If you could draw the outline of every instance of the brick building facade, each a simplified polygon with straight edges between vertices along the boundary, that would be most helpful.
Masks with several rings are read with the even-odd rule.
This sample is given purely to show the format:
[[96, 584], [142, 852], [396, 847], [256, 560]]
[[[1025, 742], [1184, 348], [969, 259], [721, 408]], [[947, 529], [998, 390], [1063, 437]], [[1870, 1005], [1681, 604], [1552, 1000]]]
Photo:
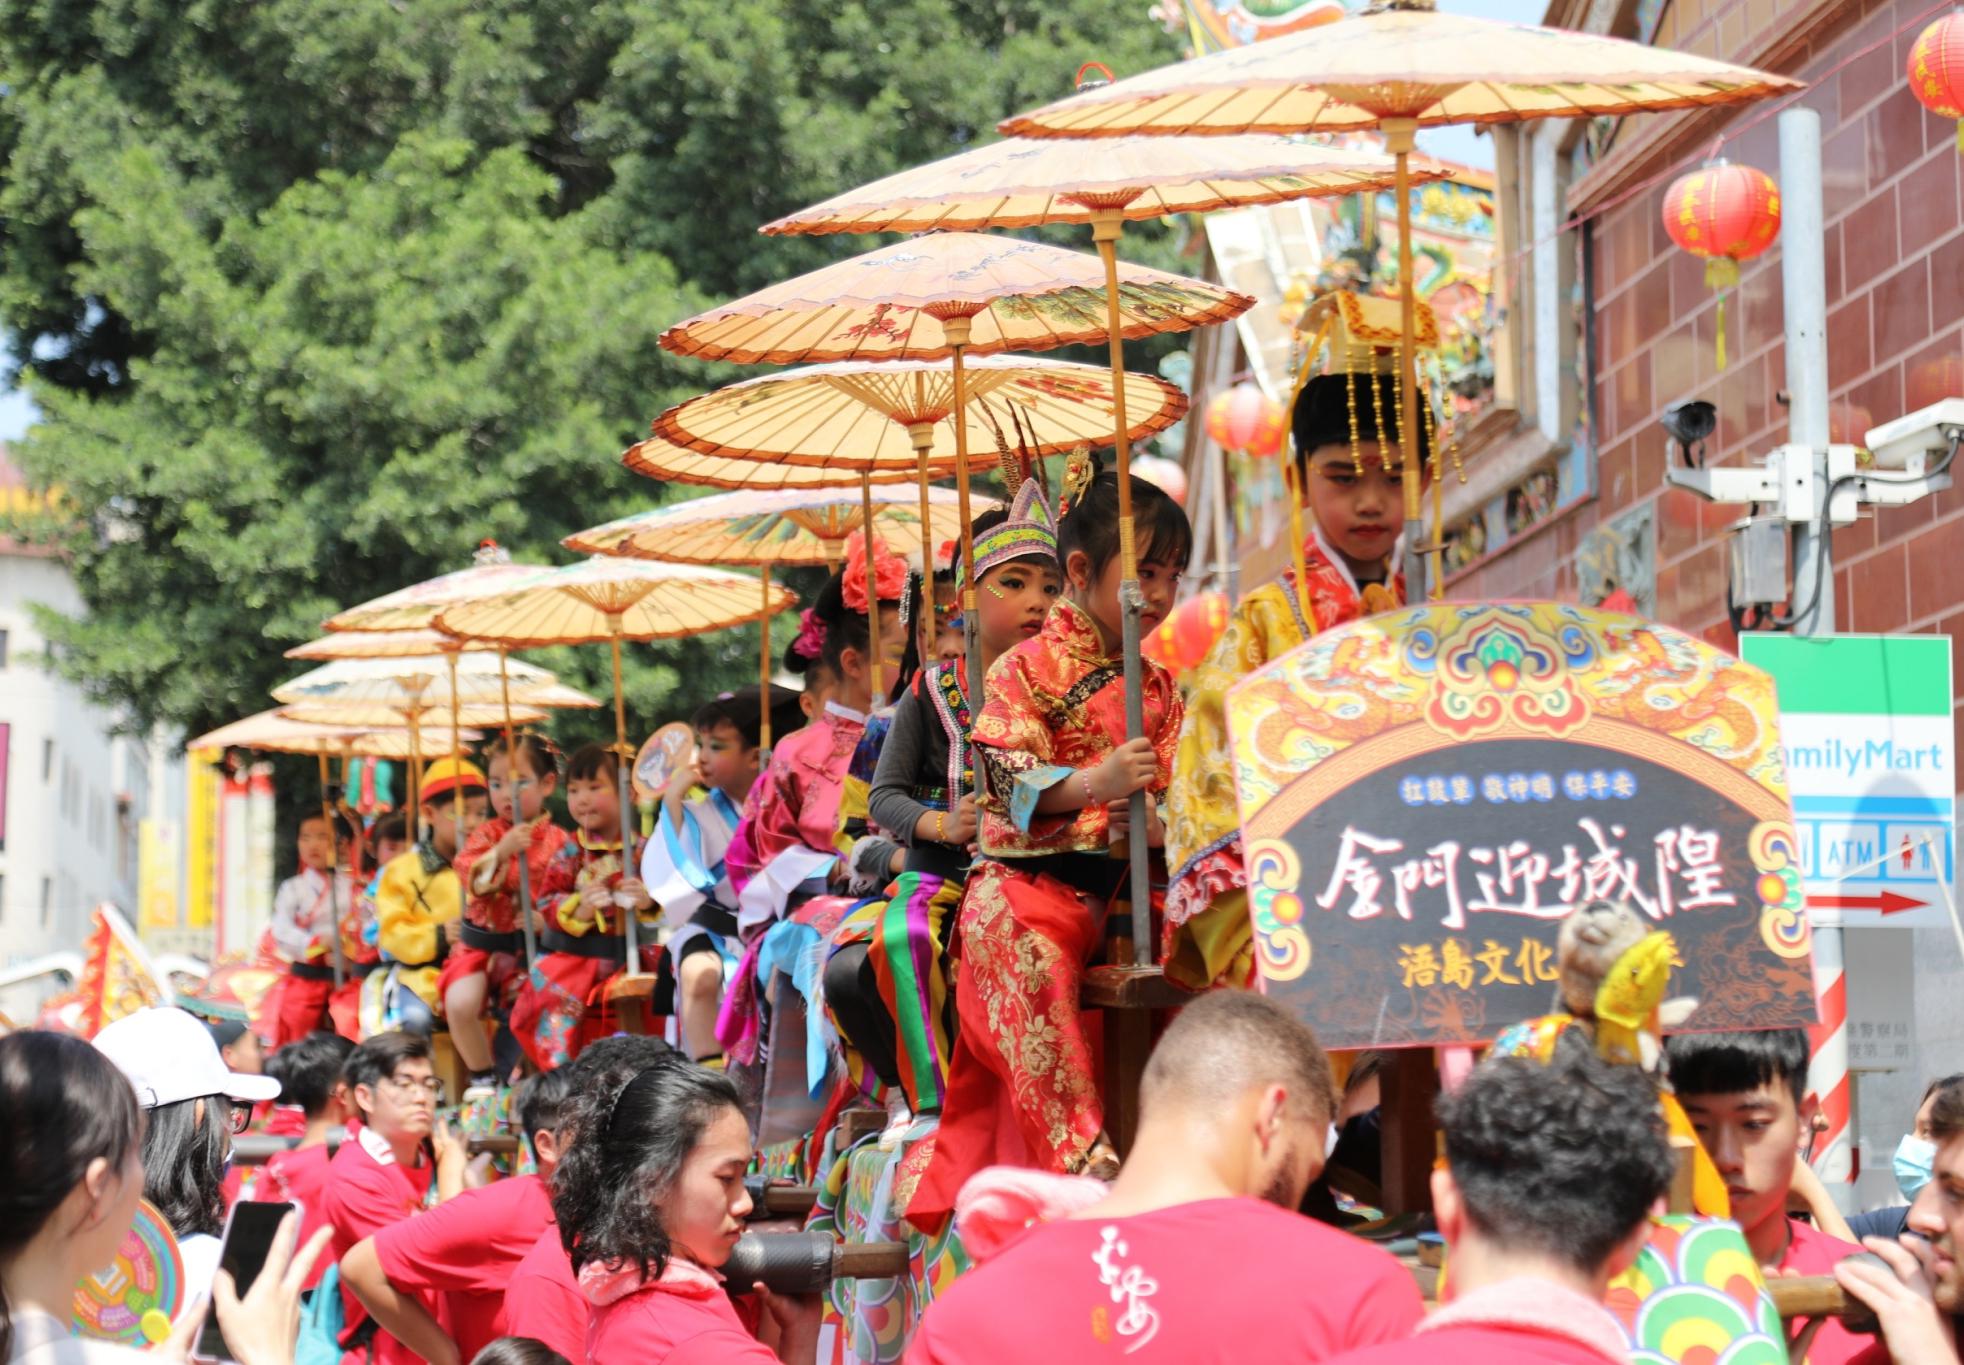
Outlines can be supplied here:
[[[1452, 578], [1450, 596], [1587, 598], [1582, 550], [1602, 528], [1631, 527], [1654, 575], [1652, 615], [1732, 649], [1736, 638], [1727, 614], [1725, 529], [1744, 509], [1707, 503], [1663, 483], [1671, 447], [1657, 419], [1667, 404], [1695, 397], [1715, 403], [1721, 423], [1708, 455], [1736, 465], [1785, 441], [1783, 314], [1779, 246], [1747, 266], [1725, 313], [1730, 365], [1715, 367], [1716, 304], [1698, 260], [1676, 249], [1663, 231], [1661, 207], [1669, 181], [1698, 164], [1722, 135], [1724, 157], [1779, 175], [1775, 109], [1765, 103], [1732, 110], [1653, 114], [1566, 133], [1561, 194], [1563, 259], [1580, 258], [1562, 284], [1577, 300], [1594, 378], [1581, 434], [1595, 454], [1590, 489]], [[1800, 100], [1822, 117], [1831, 416], [1834, 440], [1859, 442], [1866, 429], [1964, 391], [1964, 177], [1955, 125], [1928, 113], [1913, 99], [1904, 75], [1907, 52], [1922, 26], [1948, 9], [1929, 0], [1668, 0], [1626, 4], [1555, 0], [1546, 23], [1618, 33], [1794, 75], [1810, 83]], [[1964, 487], [1905, 508], [1871, 512], [1833, 538], [1839, 631], [1946, 633], [1964, 647]], [[1509, 193], [1510, 144], [1501, 142], [1502, 195]]]

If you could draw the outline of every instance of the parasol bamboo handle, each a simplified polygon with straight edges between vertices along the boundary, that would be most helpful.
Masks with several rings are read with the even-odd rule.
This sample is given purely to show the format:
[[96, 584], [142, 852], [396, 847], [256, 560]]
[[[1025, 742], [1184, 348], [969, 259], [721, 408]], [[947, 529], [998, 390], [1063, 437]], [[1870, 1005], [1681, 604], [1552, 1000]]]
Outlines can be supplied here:
[[[1092, 232], [1105, 268], [1109, 355], [1112, 373], [1121, 565], [1120, 604], [1127, 739], [1144, 736], [1142, 664], [1140, 658], [1142, 595], [1139, 587], [1132, 499], [1120, 298], [1116, 246], [1124, 224], [1117, 210], [1105, 210], [1095, 217]], [[1154, 955], [1151, 931], [1151, 906], [1146, 794], [1141, 790], [1130, 797], [1129, 858], [1133, 965], [1151, 965]]]
[[341, 941], [340, 910], [335, 897], [339, 874], [338, 840], [330, 791], [330, 762], [325, 750], [317, 754], [321, 799], [321, 814], [326, 824], [331, 850], [329, 884], [327, 901], [329, 908], [329, 937], [335, 986], [338, 990], [344, 983], [346, 971]]
[[[498, 651], [502, 702], [505, 715], [504, 725], [507, 757], [507, 781], [511, 788], [512, 822], [514, 826], [522, 823], [522, 797], [523, 785], [517, 763], [515, 733], [512, 720], [507, 661], [509, 652], [501, 646]], [[529, 879], [529, 847], [520, 850], [518, 859], [519, 913], [527, 970], [537, 957], [531, 893]]]
[[[1399, 234], [1398, 256], [1401, 318], [1401, 342], [1397, 362], [1400, 368], [1399, 442], [1405, 514], [1412, 550], [1408, 553], [1408, 564], [1420, 564], [1424, 554], [1437, 554], [1436, 548], [1417, 549], [1423, 530], [1419, 464], [1408, 447], [1415, 444], [1418, 422], [1415, 344], [1416, 336], [1416, 284], [1414, 274], [1411, 218], [1409, 157], [1414, 145], [1417, 120], [1388, 118], [1379, 123], [1395, 161], [1395, 191]], [[1437, 560], [1430, 567], [1422, 569], [1419, 576], [1425, 580], [1427, 595], [1436, 599], [1440, 591]], [[1408, 582], [1408, 592], [1419, 586]]]
[[883, 648], [875, 554], [875, 536], [870, 488], [870, 471], [862, 471], [860, 480], [861, 490], [865, 585], [868, 615], [871, 710], [882, 704], [884, 692]]
[[770, 603], [771, 569], [769, 563], [761, 565], [760, 644], [760, 722], [759, 726], [760, 760], [767, 764], [770, 750], [772, 746], [770, 680], [772, 658], [770, 616]]
[[454, 828], [453, 841], [456, 847], [461, 848], [465, 826], [463, 784], [457, 766], [461, 762], [460, 714], [460, 701], [458, 693], [458, 651], [450, 648], [447, 653], [451, 691], [451, 755], [453, 763], [453, 812]]
[[[609, 617], [612, 634], [610, 639], [617, 733], [619, 822], [621, 877], [638, 876], [638, 869], [632, 868], [631, 799], [629, 784], [630, 757], [627, 745], [622, 670], [622, 624], [619, 615]], [[616, 907], [621, 920], [626, 954], [625, 972], [633, 976], [639, 969], [639, 911], [631, 907]]]

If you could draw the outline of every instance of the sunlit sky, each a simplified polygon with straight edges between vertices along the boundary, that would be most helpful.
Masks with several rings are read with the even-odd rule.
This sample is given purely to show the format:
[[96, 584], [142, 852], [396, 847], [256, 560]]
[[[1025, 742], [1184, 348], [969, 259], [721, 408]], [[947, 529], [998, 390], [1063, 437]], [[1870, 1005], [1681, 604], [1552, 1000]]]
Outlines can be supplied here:
[[[1491, 168], [1493, 164], [1492, 139], [1464, 126], [1421, 131], [1418, 138], [1421, 150], [1439, 157], [1469, 165]], [[1519, 22], [1538, 23], [1547, 9], [1547, 0], [1438, 0], [1441, 10]], [[37, 411], [22, 393], [0, 391], [0, 442], [18, 438], [34, 420]]]

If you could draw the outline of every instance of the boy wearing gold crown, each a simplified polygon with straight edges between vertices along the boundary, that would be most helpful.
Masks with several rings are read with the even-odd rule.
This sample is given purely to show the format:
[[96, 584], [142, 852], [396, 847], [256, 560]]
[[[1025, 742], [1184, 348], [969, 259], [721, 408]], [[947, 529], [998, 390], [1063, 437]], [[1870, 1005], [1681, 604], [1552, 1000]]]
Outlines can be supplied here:
[[[1399, 439], [1397, 385], [1388, 373], [1327, 373], [1310, 378], [1296, 399], [1292, 420], [1296, 480], [1310, 523], [1302, 548], [1303, 591], [1295, 569], [1245, 595], [1207, 658], [1193, 671], [1166, 814], [1169, 883], [1163, 945], [1165, 974], [1177, 985], [1197, 991], [1215, 985], [1252, 986], [1255, 972], [1235, 785], [1229, 754], [1223, 699], [1231, 686], [1316, 633], [1403, 604], [1403, 583], [1393, 566], [1405, 520], [1400, 478], [1406, 452]], [[1431, 444], [1422, 428], [1411, 454], [1425, 460]]]

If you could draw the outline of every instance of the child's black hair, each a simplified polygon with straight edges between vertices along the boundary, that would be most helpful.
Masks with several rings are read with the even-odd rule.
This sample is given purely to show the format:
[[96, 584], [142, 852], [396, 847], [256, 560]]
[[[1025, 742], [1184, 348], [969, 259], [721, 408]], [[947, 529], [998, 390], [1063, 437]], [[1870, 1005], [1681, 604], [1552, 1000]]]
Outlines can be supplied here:
[[1682, 1096], [1734, 1095], [1772, 1084], [1790, 1091], [1797, 1109], [1805, 1097], [1810, 1056], [1809, 1040], [1803, 1028], [1677, 1035], [1667, 1040], [1665, 1051], [1668, 1074], [1673, 1089]]
[[527, 1141], [536, 1143], [537, 1133], [556, 1131], [570, 1104], [573, 1094], [573, 1081], [566, 1068], [562, 1067], [539, 1073], [525, 1080], [514, 1093], [511, 1108]]
[[593, 743], [582, 746], [572, 754], [567, 767], [567, 782], [603, 779], [611, 784], [619, 781], [618, 755], [610, 746]]
[[569, 1361], [550, 1346], [534, 1338], [518, 1336], [504, 1336], [485, 1344], [469, 1365], [572, 1365]]
[[[551, 740], [542, 735], [527, 732], [516, 735], [514, 743], [518, 757], [533, 778], [539, 779], [558, 774], [561, 755]], [[483, 765], [487, 774], [491, 763], [503, 760], [508, 753], [506, 741], [501, 736], [488, 743], [483, 751]]]
[[[1063, 566], [1075, 550], [1085, 552], [1095, 580], [1119, 554], [1119, 489], [1116, 472], [1100, 468], [1084, 491], [1068, 509], [1058, 530], [1058, 562]], [[1184, 571], [1192, 552], [1192, 527], [1182, 507], [1156, 485], [1133, 476], [1131, 490], [1138, 561], [1144, 563], [1171, 565]]]
[[[706, 733], [725, 723], [736, 729], [745, 748], [755, 748], [761, 743], [761, 710], [759, 685], [751, 684], [720, 696], [698, 708], [690, 720], [691, 727], [699, 733]], [[800, 724], [797, 692], [773, 684], [770, 690], [771, 719], [774, 736], [788, 734]]]
[[377, 845], [386, 841], [406, 843], [409, 837], [408, 832], [407, 817], [401, 812], [392, 812], [379, 820], [371, 832], [371, 843]]
[[337, 1033], [321, 1029], [287, 1044], [268, 1056], [264, 1065], [265, 1073], [281, 1082], [280, 1103], [300, 1106], [309, 1119], [318, 1117], [327, 1106], [355, 1044]]
[[[332, 817], [333, 837], [337, 843], [350, 842], [354, 837], [353, 825], [342, 812], [336, 811]], [[320, 823], [326, 818], [320, 809], [310, 808], [301, 814], [296, 827], [296, 833], [303, 829], [310, 823]]]
[[825, 627], [825, 639], [820, 658], [836, 677], [844, 677], [842, 658], [847, 649], [857, 650], [864, 659], [869, 654], [870, 634], [867, 614], [850, 609], [843, 599], [843, 571], [831, 577], [820, 591], [813, 605], [814, 618]]

